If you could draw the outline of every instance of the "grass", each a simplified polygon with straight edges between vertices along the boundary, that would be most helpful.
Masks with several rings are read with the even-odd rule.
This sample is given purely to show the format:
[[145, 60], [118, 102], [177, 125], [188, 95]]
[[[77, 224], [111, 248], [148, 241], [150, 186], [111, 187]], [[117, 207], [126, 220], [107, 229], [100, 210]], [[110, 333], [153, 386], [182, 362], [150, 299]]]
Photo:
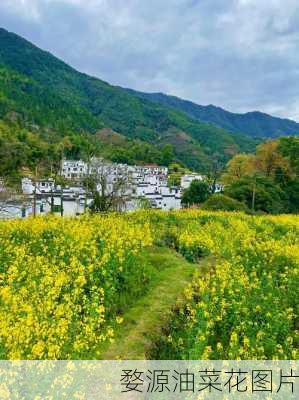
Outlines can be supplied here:
[[116, 332], [115, 340], [104, 348], [101, 357], [103, 359], [146, 359], [149, 351], [153, 343], [159, 336], [171, 317], [174, 305], [183, 301], [183, 293], [186, 286], [191, 280], [195, 273], [200, 270], [204, 273], [210, 262], [209, 258], [205, 258], [198, 264], [190, 263], [173, 250], [166, 247], [151, 247], [146, 252], [144, 261], [150, 263], [156, 268], [157, 272], [154, 277], [150, 289], [146, 291], [145, 295], [141, 298], [129, 309], [123, 315], [124, 319], [123, 323]]

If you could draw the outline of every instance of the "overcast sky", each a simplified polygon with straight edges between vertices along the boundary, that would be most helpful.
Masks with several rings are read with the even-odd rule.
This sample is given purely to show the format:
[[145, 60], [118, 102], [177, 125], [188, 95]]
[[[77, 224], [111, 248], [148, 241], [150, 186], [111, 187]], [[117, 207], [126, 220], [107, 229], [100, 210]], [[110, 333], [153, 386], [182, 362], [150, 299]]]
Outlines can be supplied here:
[[158, 91], [179, 96], [204, 105], [211, 103], [235, 112], [258, 110], [299, 121], [299, 0], [0, 0], [0, 26], [17, 33], [44, 49], [48, 50], [77, 69], [98, 77], [110, 83], [148, 92]]

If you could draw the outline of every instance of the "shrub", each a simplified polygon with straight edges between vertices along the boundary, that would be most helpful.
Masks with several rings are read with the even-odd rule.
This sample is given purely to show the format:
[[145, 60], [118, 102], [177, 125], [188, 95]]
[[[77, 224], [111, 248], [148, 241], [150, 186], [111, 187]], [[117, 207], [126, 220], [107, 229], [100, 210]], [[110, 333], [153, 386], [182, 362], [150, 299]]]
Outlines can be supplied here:
[[231, 198], [222, 194], [214, 194], [207, 200], [203, 203], [202, 208], [206, 210], [213, 210], [234, 211], [244, 211], [244, 212], [248, 211], [248, 210], [247, 206], [243, 203], [237, 200]]

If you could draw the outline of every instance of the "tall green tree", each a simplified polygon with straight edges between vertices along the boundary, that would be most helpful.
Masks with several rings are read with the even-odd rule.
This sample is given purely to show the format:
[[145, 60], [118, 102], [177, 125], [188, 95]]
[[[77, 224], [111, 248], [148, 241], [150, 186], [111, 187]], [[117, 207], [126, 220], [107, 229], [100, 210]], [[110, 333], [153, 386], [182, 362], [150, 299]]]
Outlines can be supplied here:
[[247, 207], [253, 211], [261, 211], [267, 213], [279, 213], [288, 211], [287, 195], [272, 179], [262, 176], [255, 176], [251, 177], [244, 177], [231, 183], [225, 187], [224, 194], [241, 202], [245, 203]]
[[168, 165], [173, 161], [175, 156], [174, 157], [174, 152], [173, 147], [171, 144], [167, 144], [163, 146], [162, 151], [162, 164], [166, 166], [170, 166]]
[[193, 180], [190, 185], [184, 192], [182, 198], [182, 203], [185, 207], [186, 206], [198, 205], [206, 201], [207, 199], [210, 195], [211, 194], [209, 184], [206, 182], [198, 180]]

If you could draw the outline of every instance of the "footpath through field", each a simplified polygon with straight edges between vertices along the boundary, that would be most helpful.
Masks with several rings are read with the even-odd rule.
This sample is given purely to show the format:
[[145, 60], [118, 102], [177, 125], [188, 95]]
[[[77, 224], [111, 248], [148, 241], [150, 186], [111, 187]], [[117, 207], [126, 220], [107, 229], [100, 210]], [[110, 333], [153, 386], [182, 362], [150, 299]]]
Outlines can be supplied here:
[[209, 266], [210, 262], [209, 258], [202, 259], [201, 262], [196, 264], [190, 263], [178, 253], [166, 247], [154, 247], [147, 250], [146, 259], [159, 271], [155, 280], [156, 284], [123, 315], [124, 321], [116, 334], [115, 340], [103, 351], [101, 359], [127, 359], [134, 360], [147, 358], [147, 354], [152, 344], [159, 336], [171, 317], [171, 312], [174, 305], [183, 300], [183, 293], [185, 288], [192, 278], [197, 269], [203, 272]]

